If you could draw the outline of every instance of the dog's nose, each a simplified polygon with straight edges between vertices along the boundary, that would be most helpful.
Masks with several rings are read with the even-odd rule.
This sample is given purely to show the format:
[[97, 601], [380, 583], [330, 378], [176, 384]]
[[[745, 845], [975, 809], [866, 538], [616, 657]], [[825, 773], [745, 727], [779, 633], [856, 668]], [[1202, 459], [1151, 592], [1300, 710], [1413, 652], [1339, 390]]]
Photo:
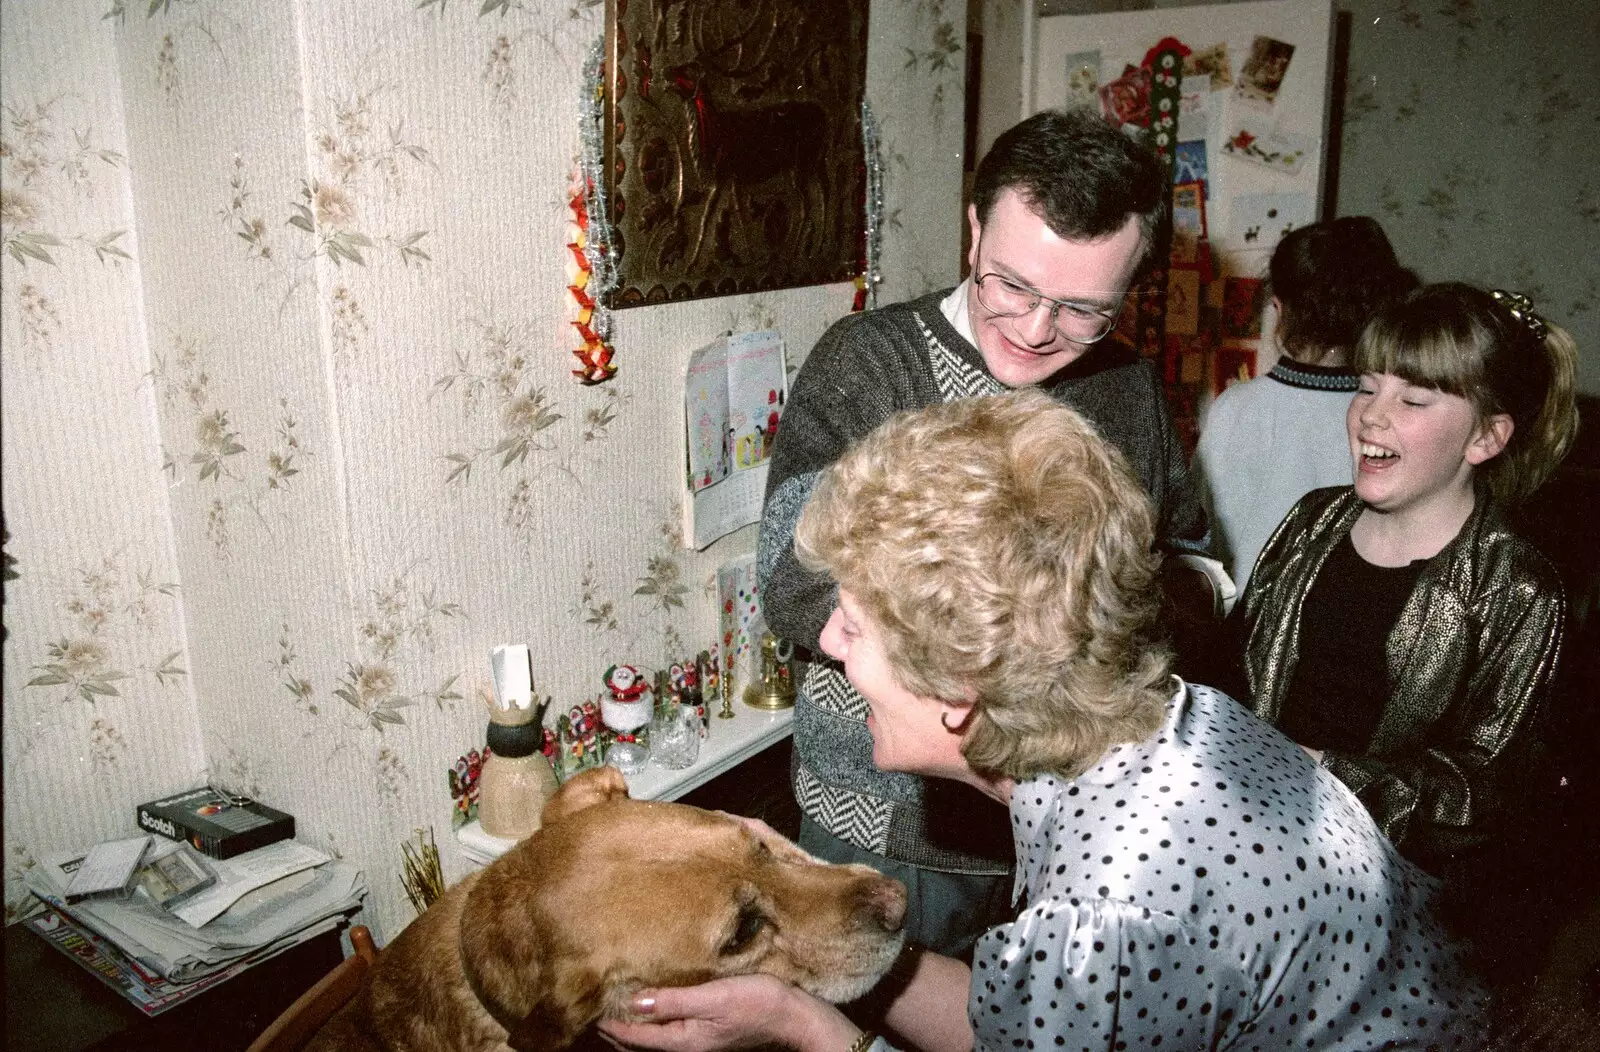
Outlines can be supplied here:
[[860, 913], [863, 925], [875, 925], [887, 932], [896, 932], [902, 927], [907, 904], [907, 895], [905, 887], [901, 882], [891, 879], [879, 878], [871, 881], [863, 891]]

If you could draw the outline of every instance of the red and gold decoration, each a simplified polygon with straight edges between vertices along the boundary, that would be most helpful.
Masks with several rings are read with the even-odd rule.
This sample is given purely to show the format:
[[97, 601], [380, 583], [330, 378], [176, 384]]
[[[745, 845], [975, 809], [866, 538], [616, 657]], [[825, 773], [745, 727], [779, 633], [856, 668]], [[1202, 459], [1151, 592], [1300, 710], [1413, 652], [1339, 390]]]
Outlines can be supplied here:
[[568, 190], [568, 203], [573, 217], [568, 226], [568, 291], [576, 311], [572, 322], [581, 343], [572, 353], [579, 363], [573, 374], [584, 385], [600, 384], [615, 376], [614, 349], [610, 343], [611, 319], [606, 300], [616, 284], [615, 233], [610, 223], [603, 171], [604, 66], [602, 40], [592, 47], [584, 66], [580, 104], [580, 148], [577, 167]]
[[609, 341], [596, 330], [597, 303], [590, 289], [595, 285], [593, 268], [589, 259], [591, 237], [589, 213], [589, 189], [587, 181], [579, 171], [569, 194], [569, 206], [574, 216], [569, 226], [569, 290], [575, 309], [575, 316], [572, 322], [581, 342], [572, 352], [579, 364], [572, 372], [581, 383], [588, 385], [603, 383], [615, 376], [614, 350]]

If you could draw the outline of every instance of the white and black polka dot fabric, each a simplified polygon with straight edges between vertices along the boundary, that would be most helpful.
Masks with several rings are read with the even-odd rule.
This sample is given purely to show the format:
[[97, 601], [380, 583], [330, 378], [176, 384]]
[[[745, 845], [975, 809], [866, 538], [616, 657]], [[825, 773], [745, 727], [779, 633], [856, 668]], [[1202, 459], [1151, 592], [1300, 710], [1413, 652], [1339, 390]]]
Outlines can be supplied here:
[[1250, 1049], [1470, 1048], [1478, 1037], [1483, 998], [1426, 909], [1436, 883], [1397, 854], [1350, 791], [1278, 732], [1217, 690], [1180, 685], [1162, 730], [1141, 745], [1119, 747], [1072, 783], [1045, 776], [1017, 785], [1010, 805], [1018, 856], [1017, 892], [1029, 902], [1015, 921], [985, 934], [976, 948], [969, 1012], [981, 1050]]

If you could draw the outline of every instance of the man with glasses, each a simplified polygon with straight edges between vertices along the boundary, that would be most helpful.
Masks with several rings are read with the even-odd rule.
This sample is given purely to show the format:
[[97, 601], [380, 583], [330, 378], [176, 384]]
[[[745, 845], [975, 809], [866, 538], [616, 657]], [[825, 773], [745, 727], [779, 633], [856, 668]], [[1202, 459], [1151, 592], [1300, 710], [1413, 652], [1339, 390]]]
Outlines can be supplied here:
[[[954, 289], [842, 319], [818, 341], [796, 378], [775, 442], [759, 546], [758, 581], [765, 616], [773, 633], [813, 650], [836, 602], [833, 584], [797, 564], [792, 545], [795, 526], [819, 473], [853, 443], [897, 411], [1034, 385], [1083, 414], [1126, 456], [1156, 505], [1161, 543], [1171, 551], [1201, 551], [1207, 528], [1154, 369], [1114, 341], [1106, 341], [1153, 240], [1167, 193], [1156, 159], [1094, 113], [1045, 112], [1029, 118], [1000, 136], [978, 167], [970, 208], [972, 276]], [[994, 918], [1009, 916], [1013, 843], [1005, 813], [964, 786], [875, 769], [865, 703], [836, 666], [825, 659], [809, 665], [795, 708], [793, 784], [803, 815], [799, 841], [806, 850], [830, 861], [867, 863], [908, 884], [908, 939], [951, 956], [963, 957]]]

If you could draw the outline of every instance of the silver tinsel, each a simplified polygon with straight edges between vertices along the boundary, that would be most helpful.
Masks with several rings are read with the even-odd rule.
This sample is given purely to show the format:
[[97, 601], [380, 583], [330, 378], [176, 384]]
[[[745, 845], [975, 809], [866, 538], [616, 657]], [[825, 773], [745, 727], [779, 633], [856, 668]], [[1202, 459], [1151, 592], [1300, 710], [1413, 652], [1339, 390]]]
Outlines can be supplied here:
[[861, 104], [861, 118], [866, 177], [865, 221], [866, 225], [865, 252], [865, 280], [867, 295], [867, 307], [872, 310], [877, 307], [878, 288], [882, 280], [880, 269], [882, 241], [882, 226], [884, 202], [883, 191], [883, 168], [878, 127], [868, 102], [864, 98]]
[[612, 313], [602, 302], [617, 285], [617, 263], [609, 251], [613, 241], [604, 176], [604, 149], [603, 132], [605, 113], [602, 78], [604, 43], [603, 36], [592, 45], [584, 64], [580, 105], [580, 144], [579, 171], [585, 194], [588, 223], [584, 251], [591, 273], [587, 291], [595, 304], [590, 328], [603, 340], [609, 342], [612, 326]]

